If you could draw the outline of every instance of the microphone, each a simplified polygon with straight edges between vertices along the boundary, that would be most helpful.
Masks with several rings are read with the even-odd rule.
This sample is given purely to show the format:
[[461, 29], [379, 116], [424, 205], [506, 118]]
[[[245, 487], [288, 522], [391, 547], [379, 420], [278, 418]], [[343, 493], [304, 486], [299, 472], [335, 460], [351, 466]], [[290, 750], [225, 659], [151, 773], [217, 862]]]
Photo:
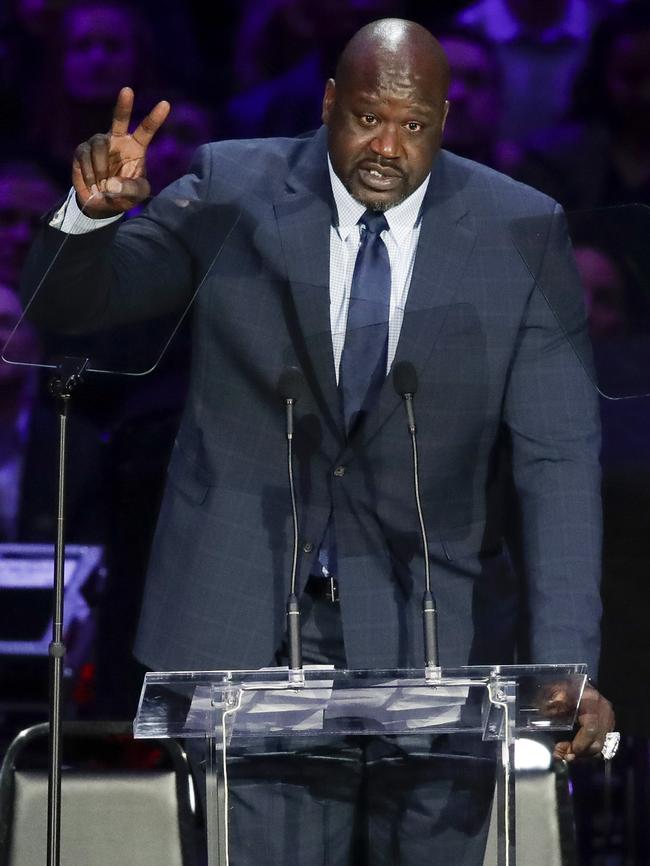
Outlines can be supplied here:
[[296, 367], [286, 367], [281, 373], [278, 383], [278, 391], [286, 408], [286, 429], [288, 474], [292, 508], [293, 532], [293, 553], [290, 584], [290, 590], [287, 601], [287, 631], [290, 679], [302, 679], [302, 658], [299, 602], [296, 593], [296, 581], [298, 554], [298, 542], [299, 536], [294, 477], [293, 472], [293, 456], [292, 443], [294, 432], [294, 406], [304, 392], [305, 382], [302, 372]]
[[425, 575], [425, 590], [423, 596], [422, 607], [424, 632], [425, 662], [427, 670], [438, 667], [439, 663], [436, 602], [431, 587], [427, 537], [420, 496], [419, 470], [416, 427], [413, 400], [414, 395], [417, 391], [417, 374], [413, 364], [407, 361], [401, 361], [393, 366], [393, 382], [396, 392], [403, 399], [406, 411], [408, 428], [411, 438], [413, 458], [414, 493], [420, 528], [424, 559]]
[[303, 394], [305, 389], [305, 381], [301, 370], [294, 366], [289, 366], [283, 370], [278, 381], [278, 392], [286, 406], [287, 428], [287, 437], [289, 441], [293, 438], [293, 407]]

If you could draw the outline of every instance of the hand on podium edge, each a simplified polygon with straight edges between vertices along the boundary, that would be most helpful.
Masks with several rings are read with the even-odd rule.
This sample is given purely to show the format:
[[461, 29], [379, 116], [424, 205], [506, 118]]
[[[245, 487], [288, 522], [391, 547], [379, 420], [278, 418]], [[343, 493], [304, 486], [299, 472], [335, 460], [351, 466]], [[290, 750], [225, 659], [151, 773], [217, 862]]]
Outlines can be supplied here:
[[615, 715], [611, 704], [593, 685], [586, 683], [578, 709], [577, 720], [578, 729], [571, 741], [558, 742], [554, 747], [553, 757], [570, 762], [578, 759], [600, 757], [605, 741], [606, 734], [615, 730]]

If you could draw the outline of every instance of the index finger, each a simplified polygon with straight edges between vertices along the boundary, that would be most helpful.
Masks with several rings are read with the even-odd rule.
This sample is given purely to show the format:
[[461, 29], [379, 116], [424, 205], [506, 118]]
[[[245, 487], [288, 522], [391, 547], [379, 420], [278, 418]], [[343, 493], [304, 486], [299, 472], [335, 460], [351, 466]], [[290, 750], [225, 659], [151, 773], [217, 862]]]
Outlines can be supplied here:
[[113, 135], [127, 135], [134, 102], [134, 91], [129, 87], [123, 87], [119, 92], [113, 114], [110, 133]]
[[146, 147], [167, 118], [171, 107], [168, 101], [162, 100], [148, 113], [138, 126], [133, 133], [133, 138], [140, 144]]

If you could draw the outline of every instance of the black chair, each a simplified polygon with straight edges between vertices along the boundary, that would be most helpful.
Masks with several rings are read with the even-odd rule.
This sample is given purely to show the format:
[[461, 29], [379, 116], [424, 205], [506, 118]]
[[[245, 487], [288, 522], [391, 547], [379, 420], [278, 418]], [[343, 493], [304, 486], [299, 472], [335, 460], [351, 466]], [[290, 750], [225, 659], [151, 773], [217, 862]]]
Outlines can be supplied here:
[[[130, 722], [72, 722], [63, 724], [62, 739], [63, 756], [61, 824], [61, 866], [177, 866], [196, 866], [199, 823], [194, 805], [190, 770], [183, 748], [174, 740], [134, 741]], [[21, 731], [9, 746], [0, 770], [0, 866], [32, 866], [46, 862], [47, 806], [47, 724], [39, 724]]]

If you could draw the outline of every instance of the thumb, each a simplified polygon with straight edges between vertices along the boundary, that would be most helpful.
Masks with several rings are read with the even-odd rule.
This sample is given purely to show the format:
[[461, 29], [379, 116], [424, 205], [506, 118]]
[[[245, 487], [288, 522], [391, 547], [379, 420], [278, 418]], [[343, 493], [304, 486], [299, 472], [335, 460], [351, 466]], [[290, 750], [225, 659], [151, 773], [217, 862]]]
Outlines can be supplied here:
[[150, 194], [150, 185], [148, 181], [145, 177], [133, 178], [109, 177], [106, 182], [104, 191], [107, 196], [113, 196], [130, 200], [132, 204], [136, 204], [147, 198]]

